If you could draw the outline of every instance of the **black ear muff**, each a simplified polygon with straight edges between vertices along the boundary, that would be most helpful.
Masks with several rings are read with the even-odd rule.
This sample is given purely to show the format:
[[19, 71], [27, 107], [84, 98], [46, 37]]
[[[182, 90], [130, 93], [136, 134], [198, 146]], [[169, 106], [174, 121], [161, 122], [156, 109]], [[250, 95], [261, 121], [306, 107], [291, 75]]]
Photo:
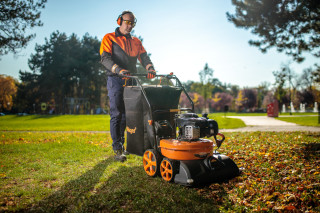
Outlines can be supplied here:
[[117, 23], [120, 27], [122, 23], [122, 15], [119, 15], [118, 20], [117, 18]]

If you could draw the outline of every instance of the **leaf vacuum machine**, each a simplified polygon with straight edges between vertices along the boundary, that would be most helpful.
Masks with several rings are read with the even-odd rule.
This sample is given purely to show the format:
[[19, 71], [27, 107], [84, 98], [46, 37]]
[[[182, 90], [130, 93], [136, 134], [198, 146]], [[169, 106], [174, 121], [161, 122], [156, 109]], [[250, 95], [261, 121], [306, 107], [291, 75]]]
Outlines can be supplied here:
[[[194, 103], [176, 76], [172, 74], [166, 75], [158, 75], [152, 80], [147, 79], [141, 75], [137, 74], [136, 76], [130, 76], [127, 81], [131, 82], [126, 85], [124, 89], [124, 97], [126, 116], [127, 144], [127, 152], [138, 155], [143, 157], [143, 166], [144, 170], [148, 176], [155, 177], [160, 175], [164, 181], [190, 186], [222, 181], [239, 175], [239, 169], [232, 159], [225, 155], [219, 153], [217, 150], [225, 139], [224, 135], [218, 132], [218, 125], [216, 121], [208, 118], [206, 114], [201, 117], [194, 113]], [[183, 108], [178, 104], [182, 95], [188, 103], [188, 107]], [[214, 138], [214, 141], [206, 138]]]

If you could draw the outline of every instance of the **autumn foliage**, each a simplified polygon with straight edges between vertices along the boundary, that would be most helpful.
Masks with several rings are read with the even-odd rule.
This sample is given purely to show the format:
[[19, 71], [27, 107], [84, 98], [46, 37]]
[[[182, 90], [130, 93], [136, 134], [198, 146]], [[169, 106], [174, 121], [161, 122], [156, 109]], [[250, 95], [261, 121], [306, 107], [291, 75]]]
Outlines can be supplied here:
[[0, 107], [1, 111], [4, 110], [11, 110], [13, 104], [12, 100], [17, 91], [17, 87], [13, 78], [9, 76], [0, 75]]
[[232, 158], [243, 171], [241, 175], [228, 182], [221, 184], [214, 184], [205, 189], [200, 190], [207, 197], [209, 197], [219, 204], [226, 202], [233, 206], [242, 206], [237, 210], [262, 211], [275, 211], [282, 212], [286, 210], [298, 210], [303, 212], [315, 210], [320, 210], [320, 163], [319, 150], [320, 152], [319, 134], [308, 134], [299, 132], [293, 133], [284, 132], [280, 133], [270, 132], [257, 132], [253, 133], [233, 133], [228, 135], [221, 152], [226, 154]]

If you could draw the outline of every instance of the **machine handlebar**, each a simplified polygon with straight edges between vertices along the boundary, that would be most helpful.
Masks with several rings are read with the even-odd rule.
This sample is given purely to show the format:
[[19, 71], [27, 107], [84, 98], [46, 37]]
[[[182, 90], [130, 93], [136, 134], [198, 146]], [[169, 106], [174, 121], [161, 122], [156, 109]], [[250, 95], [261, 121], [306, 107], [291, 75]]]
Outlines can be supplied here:
[[[147, 77], [147, 74], [142, 74], [126, 75], [120, 75], [120, 74], [118, 75], [124, 78], [131, 78], [136, 79], [138, 77]], [[173, 78], [177, 79], [177, 77], [171, 73], [170, 74], [164, 75], [162, 75], [156, 74], [155, 77], [165, 77], [171, 79], [169, 78]]]
[[[180, 88], [182, 88], [183, 91], [187, 97], [187, 98], [191, 104], [192, 109], [186, 108], [178, 109], [181, 111], [189, 111], [194, 112], [194, 104], [192, 100], [188, 94], [178, 78], [172, 73], [165, 75], [160, 75], [158, 74], [154, 76], [157, 77], [170, 79], [172, 79], [176, 80], [177, 83]], [[122, 77], [126, 79], [134, 79], [137, 83], [137, 84], [141, 89], [142, 92], [145, 97], [150, 108], [151, 111], [151, 107], [146, 95], [144, 88], [139, 79], [139, 77], [146, 77], [146, 74], [135, 74], [130, 76], [124, 75], [119, 75]]]

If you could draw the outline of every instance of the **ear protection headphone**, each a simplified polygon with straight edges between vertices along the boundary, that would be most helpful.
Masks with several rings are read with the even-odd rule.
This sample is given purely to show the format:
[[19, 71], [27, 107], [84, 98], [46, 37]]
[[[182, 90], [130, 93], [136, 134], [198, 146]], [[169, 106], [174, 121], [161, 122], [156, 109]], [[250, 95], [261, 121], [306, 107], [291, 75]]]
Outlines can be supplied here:
[[[134, 16], [134, 14], [130, 11], [123, 11], [121, 15], [119, 15], [117, 19], [117, 23], [120, 27], [121, 26], [123, 19], [123, 17], [122, 19], [123, 15], [130, 13]], [[136, 17], [134, 21], [136, 24], [137, 20]]]

